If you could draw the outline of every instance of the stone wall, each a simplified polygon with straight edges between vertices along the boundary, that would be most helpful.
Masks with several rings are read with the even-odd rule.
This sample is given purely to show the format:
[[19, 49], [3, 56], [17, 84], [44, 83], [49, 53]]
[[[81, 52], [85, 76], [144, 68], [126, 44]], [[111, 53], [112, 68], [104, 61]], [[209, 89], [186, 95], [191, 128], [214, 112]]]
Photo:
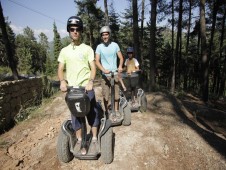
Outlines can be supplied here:
[[26, 79], [22, 80], [10, 81], [0, 82], [0, 131], [3, 131], [8, 128], [13, 121], [15, 116], [22, 111], [22, 110], [35, 105], [39, 105], [42, 101], [42, 95], [44, 83], [42, 78], [34, 78], [30, 79]]

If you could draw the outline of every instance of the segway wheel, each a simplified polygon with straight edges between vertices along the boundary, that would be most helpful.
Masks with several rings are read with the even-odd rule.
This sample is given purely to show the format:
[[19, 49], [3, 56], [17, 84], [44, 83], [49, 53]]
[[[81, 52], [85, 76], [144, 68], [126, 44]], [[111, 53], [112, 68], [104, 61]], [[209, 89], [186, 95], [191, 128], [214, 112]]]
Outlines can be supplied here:
[[128, 104], [127, 105], [123, 110], [124, 112], [124, 118], [122, 124], [122, 125], [127, 126], [129, 126], [131, 123], [131, 110]]
[[72, 153], [70, 151], [69, 141], [69, 137], [65, 134], [64, 134], [62, 130], [61, 130], [58, 137], [57, 146], [57, 152], [59, 160], [65, 163], [70, 162], [74, 157]]
[[111, 126], [101, 138], [101, 156], [100, 158], [102, 162], [106, 164], [110, 164], [113, 160], [113, 129]]
[[147, 99], [145, 93], [142, 97], [141, 95], [141, 104], [140, 109], [139, 109], [141, 113], [146, 112], [147, 108]]

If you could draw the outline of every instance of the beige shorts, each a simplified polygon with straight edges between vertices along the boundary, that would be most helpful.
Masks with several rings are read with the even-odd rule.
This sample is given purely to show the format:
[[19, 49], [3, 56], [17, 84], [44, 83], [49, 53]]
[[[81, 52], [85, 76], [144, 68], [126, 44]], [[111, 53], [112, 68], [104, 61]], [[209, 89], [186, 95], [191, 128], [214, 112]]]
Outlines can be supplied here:
[[[111, 92], [110, 87], [111, 89], [110, 81], [110, 77], [103, 76], [102, 79], [101, 83], [102, 91], [103, 98], [107, 101], [109, 100], [110, 96], [110, 90]], [[118, 76], [115, 76], [114, 81], [115, 79], [114, 83], [115, 81], [115, 99], [116, 101], [119, 100], [119, 83]]]

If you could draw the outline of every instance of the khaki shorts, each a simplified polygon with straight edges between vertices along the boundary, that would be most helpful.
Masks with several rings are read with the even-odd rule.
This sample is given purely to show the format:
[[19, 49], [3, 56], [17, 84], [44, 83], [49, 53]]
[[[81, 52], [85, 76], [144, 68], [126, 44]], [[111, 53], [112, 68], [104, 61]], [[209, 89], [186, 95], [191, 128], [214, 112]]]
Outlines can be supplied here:
[[[110, 83], [110, 79], [111, 77], [102, 76], [101, 86], [102, 88], [102, 92], [103, 98], [107, 101], [109, 100], [110, 96], [110, 90], [111, 86]], [[115, 76], [114, 81], [115, 79], [114, 83], [115, 81], [115, 100], [119, 100], [119, 83], [118, 76]]]

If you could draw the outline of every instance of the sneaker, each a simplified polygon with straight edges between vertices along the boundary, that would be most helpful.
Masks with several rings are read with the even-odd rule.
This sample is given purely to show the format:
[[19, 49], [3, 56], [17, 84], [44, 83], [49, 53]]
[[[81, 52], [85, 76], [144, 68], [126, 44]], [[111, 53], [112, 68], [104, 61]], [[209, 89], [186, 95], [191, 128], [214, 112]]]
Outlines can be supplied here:
[[121, 117], [121, 113], [118, 111], [116, 111], [116, 116], [117, 118]]

